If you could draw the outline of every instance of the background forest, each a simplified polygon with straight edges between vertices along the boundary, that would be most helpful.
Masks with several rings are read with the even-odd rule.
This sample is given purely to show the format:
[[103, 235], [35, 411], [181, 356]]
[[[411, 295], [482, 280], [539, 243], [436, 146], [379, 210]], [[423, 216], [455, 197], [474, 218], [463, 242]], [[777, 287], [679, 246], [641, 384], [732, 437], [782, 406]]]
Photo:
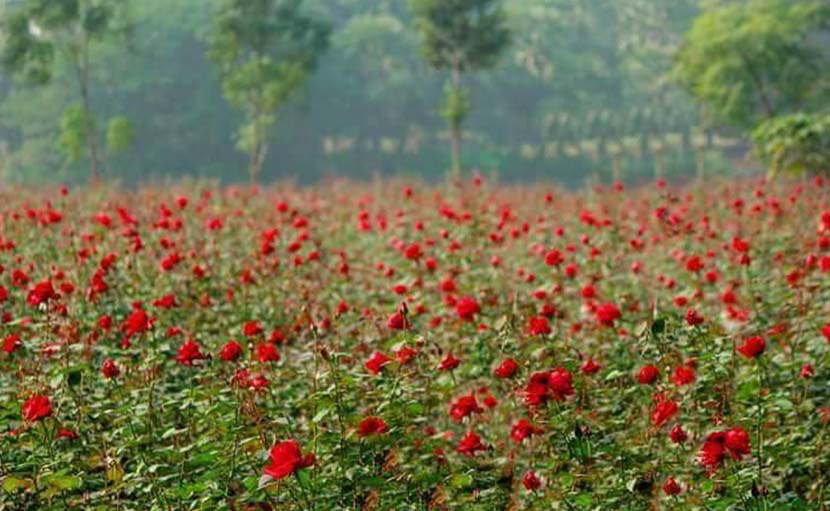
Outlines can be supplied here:
[[[728, 2], [685, 0], [511, 0], [502, 4], [511, 39], [491, 70], [464, 75], [471, 109], [463, 131], [463, 166], [509, 180], [554, 179], [566, 184], [581, 184], [587, 176], [640, 180], [663, 174], [669, 177], [729, 169], [733, 174], [754, 166], [743, 158], [749, 145], [739, 122], [725, 123], [699, 105], [677, 77], [677, 53], [697, 17]], [[416, 23], [408, 0], [305, 0], [300, 9], [328, 27], [328, 42], [300, 94], [277, 111], [266, 141], [269, 151], [260, 176], [263, 181], [286, 177], [309, 183], [331, 173], [365, 179], [377, 174], [419, 175], [428, 178], [443, 176], [449, 166], [448, 133], [440, 112], [447, 72], [431, 69], [422, 57]], [[226, 182], [245, 180], [246, 155], [235, 150], [243, 114], [224, 99], [221, 77], [209, 53], [219, 0], [143, 0], [121, 3], [124, 29], [115, 37], [102, 38], [89, 48], [90, 101], [100, 122], [95, 128], [112, 147], [102, 150], [102, 172], [123, 181], [190, 175], [220, 178]], [[58, 58], [48, 83], [35, 87], [7, 70], [0, 70], [0, 177], [5, 181], [74, 181], [86, 179], [89, 162], [72, 130], [80, 121], [72, 106], [78, 102], [72, 66]], [[0, 19], [25, 2], [6, 0]]]

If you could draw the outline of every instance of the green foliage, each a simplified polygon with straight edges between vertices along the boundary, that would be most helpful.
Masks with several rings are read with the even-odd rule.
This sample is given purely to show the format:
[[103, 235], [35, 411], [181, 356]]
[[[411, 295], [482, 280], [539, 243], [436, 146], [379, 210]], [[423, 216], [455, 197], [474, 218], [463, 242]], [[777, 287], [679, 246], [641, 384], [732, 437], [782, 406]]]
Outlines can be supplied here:
[[753, 132], [756, 153], [770, 165], [770, 172], [772, 177], [782, 170], [794, 173], [830, 173], [830, 114], [813, 114], [797, 113], [790, 115], [779, 117], [761, 123]]
[[452, 148], [452, 173], [457, 177], [461, 171], [460, 154], [461, 126], [470, 110], [468, 94], [460, 85], [461, 72], [474, 71], [493, 67], [510, 42], [510, 33], [506, 24], [506, 16], [499, 0], [411, 0], [411, 7], [415, 17], [415, 24], [420, 34], [422, 54], [429, 64], [436, 69], [449, 69], [451, 73], [450, 83], [445, 90], [445, 104], [441, 113], [449, 125]]
[[128, 118], [124, 116], [118, 116], [110, 119], [107, 128], [107, 135], [106, 137], [108, 150], [113, 153], [127, 151], [134, 143], [135, 136], [132, 124]]
[[[516, 180], [554, 177], [569, 186], [579, 185], [591, 171], [610, 173], [611, 162], [603, 148], [622, 147], [624, 176], [633, 180], [651, 171], [650, 155], [641, 156], [633, 137], [651, 140], [691, 133], [699, 118], [690, 96], [665, 77], [674, 52], [697, 11], [697, 0], [512, 0], [503, 3], [506, 25], [512, 34], [511, 46], [493, 68], [462, 80], [474, 109], [464, 120], [464, 155], [468, 168], [479, 164], [483, 170], [510, 169], [501, 178]], [[431, 71], [419, 52], [419, 38], [408, 0], [304, 0], [303, 12], [332, 22], [331, 47], [305, 82], [307, 94], [294, 94], [275, 116], [279, 120], [263, 136], [269, 152], [279, 154], [280, 165], [262, 171], [263, 180], [298, 173], [298, 179], [308, 183], [332, 172], [365, 179], [378, 172], [416, 174], [431, 179], [441, 176], [447, 165], [444, 122], [434, 106], [445, 106], [445, 74]], [[245, 161], [233, 147], [245, 137], [231, 137], [235, 127], [248, 123], [244, 112], [223, 99], [221, 77], [207, 56], [213, 17], [224, 0], [143, 0], [129, 3], [132, 30], [126, 55], [122, 37], [104, 37], [90, 45], [90, 99], [104, 139], [107, 118], [124, 114], [131, 119], [142, 150], [119, 153], [117, 163], [118, 178], [130, 182], [187, 173], [234, 181]], [[36, 89], [0, 71], [0, 146], [9, 147], [2, 174], [5, 180], [81, 180], [84, 162], [62, 166], [63, 156], [56, 148], [61, 113], [77, 101], [77, 74], [63, 53], [55, 53], [50, 82]], [[0, 20], [7, 20], [21, 3], [1, 7]], [[694, 166], [679, 164], [666, 172], [683, 173]], [[687, 151], [677, 159], [693, 162]]]
[[67, 163], [73, 163], [78, 162], [82, 157], [87, 143], [84, 124], [86, 115], [84, 108], [80, 105], [76, 104], [66, 110], [63, 115], [60, 121], [60, 133], [57, 142], [58, 148], [65, 157]]
[[54, 60], [54, 46], [45, 41], [41, 40], [33, 34], [30, 28], [30, 21], [25, 10], [19, 9], [0, 19], [0, 31], [4, 36], [2, 48], [0, 48], [0, 64], [12, 72], [21, 75], [31, 84], [40, 85], [47, 83], [51, 77], [51, 67]]
[[441, 112], [441, 116], [452, 126], [459, 126], [467, 116], [470, 110], [470, 105], [469, 92], [465, 89], [448, 86], [445, 89], [445, 103]]
[[4, 43], [0, 51], [0, 63], [15, 74], [19, 74], [37, 84], [45, 84], [51, 77], [56, 54], [67, 55], [75, 67], [82, 66], [90, 42], [102, 40], [115, 34], [123, 34], [127, 30], [122, 19], [127, 2], [123, 0], [24, 0], [20, 6], [14, 9], [0, 21], [0, 32], [4, 33]]
[[[830, 505], [828, 343], [824, 331], [829, 290], [821, 270], [801, 271], [814, 243], [805, 243], [804, 229], [826, 231], [826, 188], [794, 182], [710, 181], [704, 194], [687, 187], [590, 190], [575, 194], [545, 186], [468, 186], [449, 198], [445, 187], [412, 183], [412, 195], [402, 199], [401, 181], [379, 179], [372, 185], [343, 181], [303, 188], [285, 183], [255, 191], [196, 182], [160, 186], [73, 188], [65, 198], [52, 187], [4, 187], [0, 192], [5, 238], [16, 246], [4, 253], [3, 348], [0, 352], [0, 432], [0, 509], [50, 511], [73, 509], [170, 510], [502, 510], [815, 510]], [[316, 460], [282, 479], [263, 478], [270, 447], [291, 438]], [[558, 244], [550, 233], [561, 226], [578, 249], [563, 254], [577, 277], [557, 276], [543, 254]], [[373, 208], [425, 223], [423, 232], [404, 220], [366, 229], [354, 220], [369, 202]], [[417, 280], [403, 331], [386, 322], [402, 299], [389, 287]], [[737, 427], [746, 431], [750, 449], [737, 451], [710, 435]], [[783, 205], [736, 216], [737, 203], [758, 204], [760, 191], [767, 197], [793, 197]], [[26, 416], [24, 403], [35, 393], [49, 398], [52, 413], [40, 420]], [[481, 307], [467, 322], [449, 296], [473, 298]], [[468, 457], [458, 450], [467, 432], [479, 434], [485, 448]], [[764, 352], [751, 359], [740, 347], [757, 334], [766, 339]], [[595, 310], [607, 302], [618, 304], [621, 316], [610, 326]], [[376, 374], [367, 363], [376, 351], [393, 359]], [[703, 467], [700, 452], [708, 444], [719, 454], [715, 463]], [[545, 483], [531, 492], [521, 483], [530, 470]], [[637, 376], [647, 363], [660, 373], [649, 385]], [[493, 371], [509, 358], [518, 365], [510, 378]], [[360, 425], [371, 416], [385, 421], [383, 430], [367, 431]], [[522, 418], [537, 428], [530, 438], [516, 438]], [[457, 243], [429, 243], [432, 232], [447, 231]], [[439, 368], [450, 352], [461, 362], [449, 372]], [[671, 497], [663, 487], [671, 476], [683, 491]], [[230, 338], [238, 341], [239, 357], [224, 356]], [[690, 270], [688, 261], [696, 255], [705, 264], [701, 272]], [[689, 307], [705, 319], [702, 324], [688, 324]], [[274, 201], [282, 200], [298, 214], [278, 212]], [[261, 356], [267, 346], [279, 350], [279, 359]], [[570, 372], [568, 379], [552, 378], [553, 367]], [[685, 223], [704, 218], [706, 226], [687, 230]], [[587, 283], [599, 297], [586, 307]], [[47, 283], [56, 293], [37, 304]], [[551, 327], [547, 333], [532, 330], [538, 320]], [[380, 272], [374, 262], [380, 260], [396, 274]], [[424, 252], [418, 261], [410, 258], [412, 245]], [[180, 253], [182, 260], [171, 267], [163, 262]], [[654, 287], [654, 274], [673, 284]], [[682, 426], [685, 442], [669, 432]], [[516, 279], [517, 269], [537, 279]], [[554, 280], [558, 293], [543, 296]], [[286, 249], [298, 256], [284, 265]], [[148, 315], [137, 319], [138, 301]], [[300, 217], [309, 221], [297, 237]], [[682, 226], [668, 217], [683, 215]]]
[[210, 57], [220, 70], [225, 98], [235, 107], [243, 110], [247, 121], [240, 131], [238, 146], [250, 155], [249, 170], [253, 181], [261, 168], [267, 147], [266, 138], [276, 119], [276, 111], [301, 89], [314, 68], [319, 57], [328, 46], [329, 30], [327, 25], [301, 12], [302, 0], [228, 0], [223, 2], [215, 17], [214, 28], [210, 43]]
[[0, 50], [0, 64], [14, 74], [21, 76], [30, 83], [41, 86], [50, 82], [59, 64], [67, 66], [74, 79], [81, 106], [74, 106], [67, 110], [61, 122], [58, 146], [70, 162], [77, 162], [81, 155], [79, 141], [86, 143], [92, 165], [93, 180], [98, 178], [99, 156], [97, 146], [97, 135], [94, 130], [94, 117], [90, 100], [91, 45], [127, 33], [128, 29], [124, 22], [128, 2], [124, 0], [25, 0], [0, 23], [0, 32], [5, 34], [3, 44]]
[[754, 0], [747, 2], [729, 3], [713, 7], [698, 18], [687, 35], [685, 44], [679, 53], [676, 66], [678, 76], [688, 89], [706, 105], [710, 114], [718, 121], [741, 127], [751, 127], [761, 119], [807, 107], [818, 100], [816, 91], [825, 91], [827, 76], [827, 52], [821, 50], [821, 37], [816, 36], [817, 30], [827, 23], [830, 7], [824, 0], [809, 0], [798, 2], [787, 0]]
[[416, 26], [422, 37], [422, 51], [425, 58], [436, 69], [455, 69], [459, 71], [471, 71], [493, 67], [510, 40], [510, 33], [506, 25], [506, 16], [499, 0], [411, 0], [412, 9], [415, 16]]

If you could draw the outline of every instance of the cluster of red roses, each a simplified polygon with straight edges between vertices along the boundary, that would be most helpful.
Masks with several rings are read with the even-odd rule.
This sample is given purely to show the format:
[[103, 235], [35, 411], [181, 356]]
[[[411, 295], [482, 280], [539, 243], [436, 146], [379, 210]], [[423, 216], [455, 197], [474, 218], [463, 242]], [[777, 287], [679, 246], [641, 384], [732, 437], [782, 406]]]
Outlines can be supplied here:
[[[145, 389], [165, 394], [164, 411], [179, 421], [181, 388], [197, 389], [211, 400], [237, 407], [238, 430], [249, 433], [244, 451], [236, 443], [228, 452], [270, 451], [264, 475], [275, 481], [309, 468], [325, 473], [329, 464], [370, 462], [371, 484], [414, 481], [400, 457], [441, 474], [456, 472], [456, 462], [510, 476], [515, 488], [561, 496], [588, 482], [562, 483], [558, 474], [578, 466], [598, 492], [617, 471], [614, 461], [651, 457], [648, 479], [670, 496], [703, 491], [693, 481], [749, 456], [753, 447], [765, 447], [758, 464], [771, 464], [771, 451], [800, 426], [818, 431], [830, 418], [825, 395], [814, 384], [827, 376], [825, 356], [830, 335], [822, 290], [830, 268], [830, 216], [819, 186], [815, 191], [750, 183], [719, 188], [724, 199], [700, 198], [661, 185], [650, 191], [603, 190], [589, 201], [583, 195], [461, 191], [458, 198], [405, 186], [400, 201], [354, 193], [222, 191], [154, 200], [148, 206], [127, 193], [109, 201], [61, 201], [36, 210], [17, 203], [0, 214], [2, 264], [0, 268], [3, 388], [14, 388], [14, 420], [6, 429], [12, 434], [46, 430], [67, 439], [100, 433], [78, 415], [92, 405], [69, 384], [71, 371], [82, 371], [84, 385], [107, 385], [95, 404], [107, 410]], [[190, 420], [219, 421], [215, 406]], [[39, 237], [30, 249], [18, 243], [33, 228]], [[248, 472], [262, 468], [261, 460], [245, 461]], [[43, 377], [59, 367], [61, 379]], [[152, 438], [161, 445], [183, 439]]]

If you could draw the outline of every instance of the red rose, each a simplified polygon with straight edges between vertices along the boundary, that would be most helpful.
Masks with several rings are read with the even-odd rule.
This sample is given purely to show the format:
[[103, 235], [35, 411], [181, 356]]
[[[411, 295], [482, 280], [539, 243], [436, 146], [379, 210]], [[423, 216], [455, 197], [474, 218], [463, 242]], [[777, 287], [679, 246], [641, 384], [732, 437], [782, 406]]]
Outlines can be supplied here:
[[56, 298], [57, 296], [50, 280], [46, 279], [36, 284], [30, 291], [27, 298], [27, 303], [35, 307], [47, 302], [49, 300]]
[[395, 357], [398, 362], [401, 366], [405, 366], [417, 355], [417, 351], [407, 346], [403, 346], [395, 352]]
[[17, 334], [13, 333], [6, 336], [3, 340], [2, 347], [2, 351], [6, 353], [13, 353], [18, 347], [22, 346], [21, 337]]
[[735, 236], [732, 240], [732, 247], [736, 252], [744, 253], [749, 251], [750, 245], [748, 241]]
[[256, 349], [257, 360], [261, 362], [276, 362], [280, 360], [280, 355], [275, 346], [275, 345], [269, 342], [261, 342], [257, 344]]
[[135, 308], [122, 324], [121, 328], [127, 337], [131, 337], [135, 335], [143, 333], [149, 330], [152, 324], [151, 320], [145, 311], [139, 308]]
[[78, 435], [75, 431], [65, 428], [61, 428], [56, 432], [55, 437], [57, 439], [66, 439], [70, 441], [78, 439]]
[[439, 364], [438, 369], [442, 371], [451, 370], [457, 368], [460, 363], [460, 359], [456, 358], [452, 353], [450, 353], [444, 357]]
[[473, 393], [461, 397], [453, 403], [450, 406], [449, 414], [453, 421], [459, 423], [465, 418], [474, 413], [482, 413], [484, 410], [479, 405]]
[[674, 417], [678, 413], [679, 407], [677, 403], [671, 400], [667, 400], [660, 396], [660, 398], [655, 400], [659, 401], [651, 415], [652, 424], [657, 427], [661, 427]]
[[751, 359], [756, 358], [764, 352], [766, 344], [764, 339], [759, 336], [753, 336], [744, 340], [742, 344], [737, 347], [737, 351], [747, 358]]
[[464, 297], [457, 300], [455, 307], [456, 313], [459, 318], [465, 321], [472, 321], [475, 315], [480, 312], [480, 307], [476, 300], [471, 297]]
[[621, 313], [618, 307], [613, 303], [604, 303], [596, 307], [595, 316], [599, 323], [604, 326], [613, 327], [615, 321], [621, 318]]
[[573, 395], [574, 392], [572, 384], [573, 378], [572, 374], [565, 369], [560, 367], [550, 373], [549, 384], [550, 389], [557, 401], [563, 401], [567, 395]]
[[676, 424], [670, 429], [669, 436], [672, 442], [676, 444], [680, 444], [684, 442], [689, 438], [686, 432], [685, 432], [680, 424]]
[[588, 375], [595, 374], [601, 370], [601, 366], [592, 359], [594, 358], [589, 358], [580, 368], [581, 372]]
[[176, 307], [177, 303], [175, 295], [171, 294], [168, 294], [158, 299], [153, 302], [153, 306], [158, 308], [169, 309]]
[[729, 430], [714, 432], [708, 435], [698, 455], [701, 463], [710, 473], [713, 472], [719, 468], [728, 455], [735, 461], [741, 460], [743, 456], [750, 453], [750, 442], [748, 434], [743, 428], [736, 426]]
[[201, 353], [199, 344], [189, 338], [182, 344], [178, 350], [175, 360], [179, 363], [186, 366], [191, 366], [193, 362], [204, 358], [203, 354]]
[[685, 366], [678, 366], [673, 372], [671, 378], [672, 382], [676, 384], [677, 386], [681, 386], [695, 382], [696, 377], [694, 369], [688, 366], [684, 365]]
[[679, 485], [673, 477], [668, 477], [666, 481], [663, 486], [663, 491], [668, 495], [677, 495], [681, 493], [681, 489]]
[[750, 454], [750, 441], [748, 433], [742, 428], [738, 426], [736, 426], [726, 432], [725, 439], [725, 445], [733, 459], [739, 460], [743, 457], [741, 456]]
[[457, 451], [469, 457], [474, 457], [478, 451], [481, 451], [486, 449], [481, 440], [481, 436], [471, 431], [463, 436], [457, 448]]
[[384, 434], [388, 429], [387, 423], [382, 418], [376, 417], [365, 417], [360, 423], [358, 427], [358, 435], [361, 437], [365, 437], [371, 435]]
[[641, 368], [637, 376], [638, 382], [645, 385], [654, 383], [658, 379], [660, 375], [660, 370], [655, 366], [650, 364]]
[[35, 394], [25, 401], [22, 406], [22, 416], [25, 422], [36, 422], [50, 416], [52, 412], [51, 402], [47, 396], [39, 394]]
[[560, 367], [552, 371], [532, 373], [529, 383], [524, 388], [525, 402], [528, 406], [537, 406], [543, 404], [552, 398], [558, 401], [564, 401], [566, 397], [574, 393], [572, 382], [573, 378], [572, 374], [565, 369]]
[[457, 289], [455, 282], [452, 277], [448, 277], [439, 283], [440, 290], [445, 293], [454, 293]]
[[416, 260], [420, 259], [423, 255], [420, 245], [416, 243], [412, 243], [405, 248], [404, 253], [405, 258], [409, 260]]
[[388, 317], [387, 324], [388, 328], [395, 330], [402, 330], [407, 328], [406, 320], [403, 314], [399, 312], [396, 312]]
[[107, 332], [112, 326], [113, 321], [111, 316], [105, 315], [98, 319], [97, 323], [99, 328]]
[[108, 379], [116, 378], [120, 374], [120, 370], [117, 364], [112, 359], [108, 359], [104, 361], [101, 371], [103, 375]]
[[243, 335], [246, 337], [254, 337], [262, 334], [263, 330], [257, 321], [250, 321], [243, 324]]
[[709, 472], [713, 472], [719, 468], [726, 455], [726, 450], [724, 444], [726, 435], [722, 432], [713, 432], [707, 436], [701, 449], [697, 455], [701, 463]]
[[380, 352], [376, 352], [365, 362], [364, 366], [371, 374], [375, 375], [379, 373], [385, 365], [386, 365], [392, 360], [386, 355]]
[[560, 251], [555, 249], [549, 251], [545, 256], [545, 264], [548, 266], [559, 266], [564, 260]]
[[538, 489], [542, 486], [542, 482], [536, 475], [533, 471], [527, 471], [523, 477], [522, 482], [524, 487], [529, 491], [534, 491]]
[[493, 374], [497, 377], [503, 379], [512, 377], [518, 369], [518, 363], [514, 360], [509, 358], [504, 360], [501, 364], [494, 369]]
[[686, 260], [685, 265], [687, 271], [694, 272], [699, 272], [704, 266], [703, 262], [699, 256], [691, 256]]
[[275, 444], [270, 450], [269, 457], [271, 464], [265, 467], [263, 471], [265, 475], [277, 480], [282, 479], [292, 474], [298, 470], [312, 466], [315, 460], [314, 453], [307, 453], [304, 457], [297, 441], [292, 439]]
[[704, 318], [693, 308], [689, 308], [685, 315], [685, 320], [688, 325], [693, 326], [698, 326], [704, 322]]
[[242, 352], [242, 346], [235, 341], [231, 340], [223, 346], [219, 354], [220, 359], [224, 361], [235, 361], [241, 356]]
[[510, 436], [516, 443], [522, 443], [527, 438], [531, 436], [540, 434], [544, 431], [540, 428], [536, 427], [527, 420], [525, 419], [521, 419], [511, 427]]
[[551, 333], [552, 331], [548, 321], [546, 317], [541, 316], [537, 317], [530, 317], [528, 327], [528, 332], [532, 335], [546, 335]]

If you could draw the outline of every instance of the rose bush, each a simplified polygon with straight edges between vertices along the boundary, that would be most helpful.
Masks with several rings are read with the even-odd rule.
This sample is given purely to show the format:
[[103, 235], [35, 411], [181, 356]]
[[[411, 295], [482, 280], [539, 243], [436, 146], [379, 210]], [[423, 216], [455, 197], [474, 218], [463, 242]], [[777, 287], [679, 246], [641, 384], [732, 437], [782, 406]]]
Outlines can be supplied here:
[[577, 193], [531, 187], [491, 186], [478, 179], [454, 189], [386, 182], [373, 187], [338, 181], [304, 189], [281, 185], [259, 190], [194, 185], [64, 190], [3, 189], [0, 193], [0, 307], [3, 341], [0, 356], [0, 509], [465, 510], [534, 509], [591, 510], [826, 509], [830, 502], [830, 385], [830, 207], [827, 182], [722, 182], [701, 191], [659, 183], [638, 189], [600, 188]]

